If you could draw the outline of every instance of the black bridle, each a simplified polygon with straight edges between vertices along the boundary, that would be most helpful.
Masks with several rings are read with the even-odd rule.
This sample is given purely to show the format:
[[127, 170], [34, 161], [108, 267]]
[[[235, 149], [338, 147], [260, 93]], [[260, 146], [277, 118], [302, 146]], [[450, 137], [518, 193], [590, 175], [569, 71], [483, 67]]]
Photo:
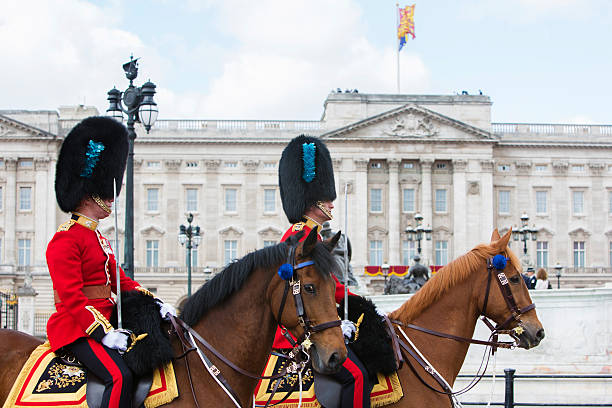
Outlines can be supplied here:
[[298, 272], [301, 269], [308, 266], [314, 265], [314, 260], [307, 261], [296, 264], [295, 257], [295, 247], [291, 246], [288, 251], [287, 264], [291, 265], [293, 269], [293, 273], [290, 280], [285, 280], [285, 286], [283, 295], [276, 320], [280, 324], [290, 286], [294, 300], [299, 324], [303, 329], [303, 333], [296, 343], [286, 329], [282, 328], [282, 334], [289, 342], [294, 347], [301, 344], [307, 352], [310, 345], [310, 338], [311, 334], [323, 331], [329, 328], [341, 326], [341, 321], [337, 320], [331, 321], [316, 325], [309, 319], [306, 313], [302, 296], [301, 285]]

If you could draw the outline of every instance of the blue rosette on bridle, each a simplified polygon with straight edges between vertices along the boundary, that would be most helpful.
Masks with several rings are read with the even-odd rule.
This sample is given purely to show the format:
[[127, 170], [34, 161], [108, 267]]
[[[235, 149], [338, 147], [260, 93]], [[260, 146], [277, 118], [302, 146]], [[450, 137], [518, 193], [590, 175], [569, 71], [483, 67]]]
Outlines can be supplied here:
[[279, 267], [278, 271], [278, 275], [284, 280], [289, 280], [292, 278], [294, 270], [292, 265], [288, 263], [284, 263]]
[[494, 256], [492, 260], [492, 264], [495, 268], [499, 270], [503, 270], [506, 266], [509, 259], [504, 256], [500, 254]]

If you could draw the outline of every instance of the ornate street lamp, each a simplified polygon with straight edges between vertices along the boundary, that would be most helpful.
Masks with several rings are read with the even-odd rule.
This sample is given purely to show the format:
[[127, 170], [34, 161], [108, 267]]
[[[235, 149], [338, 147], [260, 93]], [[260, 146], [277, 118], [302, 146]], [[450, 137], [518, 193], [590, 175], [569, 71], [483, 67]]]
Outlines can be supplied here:
[[536, 241], [538, 232], [534, 224], [530, 229], [528, 225], [529, 217], [527, 213], [523, 213], [520, 218], [521, 222], [521, 228], [514, 228], [512, 233], [514, 241], [522, 241], [524, 245], [523, 251], [525, 258], [527, 255], [527, 242], [531, 237], [531, 240]]
[[178, 240], [181, 245], [182, 246], [186, 244], [187, 254], [186, 260], [188, 277], [187, 290], [188, 297], [191, 296], [191, 269], [192, 253], [192, 249], [197, 249], [200, 243], [201, 238], [200, 233], [200, 226], [192, 226], [193, 214], [189, 213], [187, 217], [188, 226], [180, 225], [178, 237]]
[[562, 266], [558, 261], [554, 268], [555, 270], [555, 274], [557, 278], [557, 288], [560, 289], [560, 278], [562, 275], [562, 271], [563, 267]]
[[388, 294], [387, 280], [389, 272], [390, 266], [385, 262], [381, 265], [381, 269], [384, 277], [384, 289], [383, 294]]
[[414, 217], [417, 227], [413, 228], [410, 223], [405, 230], [407, 237], [408, 241], [417, 240], [417, 249], [419, 256], [422, 250], [421, 245], [421, 240], [424, 238], [429, 241], [432, 239], [432, 228], [424, 228], [422, 224], [423, 217], [420, 213], [416, 213]]
[[129, 86], [123, 93], [114, 88], [108, 92], [109, 107], [106, 112], [107, 116], [112, 117], [119, 121], [123, 121], [123, 113], [127, 114], [127, 123], [129, 146], [129, 151], [126, 172], [126, 198], [124, 264], [123, 268], [127, 276], [133, 278], [134, 252], [134, 220], [133, 199], [134, 195], [133, 184], [134, 143], [136, 136], [134, 123], [142, 123], [148, 133], [158, 117], [158, 108], [153, 98], [156, 86], [150, 80], [138, 88], [133, 85], [133, 80], [138, 76], [138, 60], [131, 56], [130, 61], [123, 65], [126, 77], [130, 82]]

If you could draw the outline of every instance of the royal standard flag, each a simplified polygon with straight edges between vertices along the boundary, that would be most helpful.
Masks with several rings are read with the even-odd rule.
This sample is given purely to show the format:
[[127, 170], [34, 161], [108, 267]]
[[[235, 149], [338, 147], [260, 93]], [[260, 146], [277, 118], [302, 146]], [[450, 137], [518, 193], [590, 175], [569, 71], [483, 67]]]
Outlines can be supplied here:
[[414, 10], [415, 6], [414, 4], [399, 10], [399, 21], [398, 30], [399, 46], [399, 50], [401, 50], [410, 34], [414, 40], [415, 36], [414, 21]]

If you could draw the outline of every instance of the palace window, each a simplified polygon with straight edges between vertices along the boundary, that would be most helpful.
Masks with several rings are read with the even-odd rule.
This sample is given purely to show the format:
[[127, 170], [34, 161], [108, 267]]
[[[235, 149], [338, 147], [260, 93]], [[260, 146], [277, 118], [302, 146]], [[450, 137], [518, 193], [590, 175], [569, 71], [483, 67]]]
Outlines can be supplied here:
[[506, 190], [501, 190], [499, 191], [498, 192], [498, 214], [509, 214], [510, 212], [510, 191]]
[[235, 188], [226, 188], [225, 191], [225, 211], [228, 212], [236, 212], [237, 210], [237, 189]]
[[264, 248], [266, 247], [273, 246], [277, 244], [277, 242], [273, 240], [264, 240], [263, 243]]
[[229, 168], [237, 168], [237, 162], [225, 162], [224, 165], [224, 167]]
[[535, 171], [538, 172], [545, 172], [547, 169], [547, 165], [543, 164], [544, 165], [536, 165], [535, 167]]
[[537, 255], [537, 260], [536, 264], [538, 268], [542, 267], [544, 268], [548, 267], [548, 257], [549, 253], [548, 242], [546, 241], [537, 241], [537, 247], [536, 251]]
[[276, 210], [276, 189], [264, 189], [264, 212], [267, 213], [274, 213]]
[[147, 164], [147, 168], [156, 169], [161, 168], [161, 162], [159, 161], [148, 161]]
[[146, 267], [159, 267], [159, 240], [146, 240]]
[[19, 197], [20, 201], [19, 208], [21, 210], [32, 210], [32, 202], [31, 198], [32, 194], [32, 188], [30, 187], [20, 187], [19, 192]]
[[548, 192], [546, 191], [536, 191], [536, 214], [545, 214], [548, 212], [547, 209], [547, 200]]
[[415, 189], [411, 188], [406, 188], [408, 189], [403, 189], [403, 212], [414, 212], [415, 210]]
[[382, 265], [383, 250], [382, 245], [382, 240], [370, 240], [369, 263], [371, 265]]
[[31, 239], [18, 239], [18, 266], [29, 266], [31, 263]]
[[197, 212], [198, 210], [198, 189], [194, 188], [187, 188], [186, 191], [186, 211], [189, 212]]
[[382, 189], [378, 188], [374, 188], [370, 189], [370, 212], [376, 212], [378, 213], [382, 212]]
[[574, 241], [573, 244], [573, 249], [574, 267], [584, 267], [585, 265], [585, 242], [583, 241]]
[[20, 160], [19, 162], [19, 166], [25, 168], [29, 168], [33, 167], [33, 161], [29, 159], [24, 159], [26, 160]]
[[147, 191], [147, 211], [151, 212], [155, 212], [159, 211], [159, 188], [148, 188]]
[[582, 215], [584, 212], [584, 192], [582, 191], [573, 191], [572, 194], [572, 198], [573, 214], [576, 215]]
[[435, 244], [435, 264], [439, 266], [440, 265], [445, 265], [448, 261], [448, 241], [436, 241]]
[[438, 212], [446, 212], [447, 210], [447, 190], [445, 189], [436, 189], [435, 192], [435, 211]]
[[225, 240], [224, 243], [224, 263], [225, 265], [229, 264], [232, 260], [237, 259], [237, 240]]

